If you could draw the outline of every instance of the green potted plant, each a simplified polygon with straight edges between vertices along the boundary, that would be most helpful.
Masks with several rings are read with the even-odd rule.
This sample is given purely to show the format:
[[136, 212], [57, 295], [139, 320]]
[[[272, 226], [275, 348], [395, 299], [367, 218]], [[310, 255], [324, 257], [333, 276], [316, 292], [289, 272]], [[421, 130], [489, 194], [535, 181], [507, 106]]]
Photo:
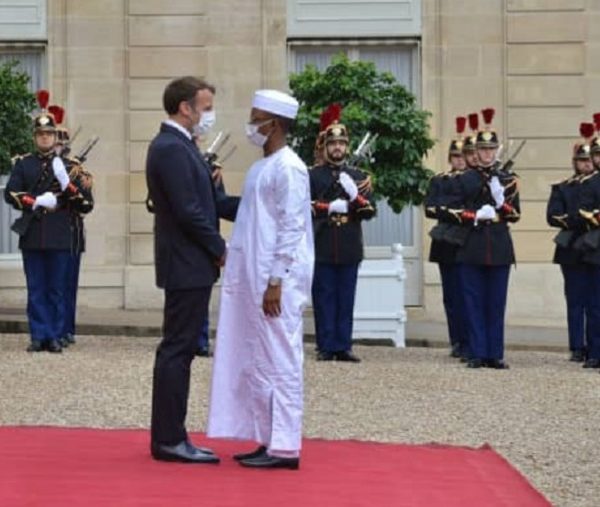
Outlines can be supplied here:
[[308, 164], [312, 162], [315, 140], [319, 131], [319, 117], [323, 110], [332, 103], [340, 103], [343, 107], [341, 122], [348, 127], [351, 139], [351, 149], [355, 149], [367, 131], [377, 135], [374, 148], [374, 160], [364, 160], [359, 167], [372, 175], [376, 197], [384, 197], [394, 212], [400, 213], [407, 204], [420, 204], [425, 196], [429, 179], [433, 173], [423, 165], [425, 156], [435, 143], [429, 135], [428, 120], [430, 113], [419, 108], [416, 98], [389, 73], [377, 71], [373, 63], [360, 61], [352, 62], [343, 53], [333, 58], [331, 65], [322, 72], [310, 64], [303, 72], [290, 76], [290, 89], [300, 103], [300, 109], [292, 136], [295, 147], [301, 158]]

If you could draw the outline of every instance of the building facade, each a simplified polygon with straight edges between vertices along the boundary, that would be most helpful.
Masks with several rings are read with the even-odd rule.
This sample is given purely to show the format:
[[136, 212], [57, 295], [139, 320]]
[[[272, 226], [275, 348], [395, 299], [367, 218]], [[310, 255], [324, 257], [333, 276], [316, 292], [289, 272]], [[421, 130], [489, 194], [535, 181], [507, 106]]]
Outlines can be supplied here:
[[[171, 78], [187, 74], [203, 76], [217, 85], [217, 129], [229, 130], [237, 150], [227, 162], [224, 179], [231, 194], [240, 192], [246, 168], [260, 155], [245, 139], [243, 129], [254, 89], [263, 87], [286, 88], [288, 72], [301, 70], [307, 62], [323, 67], [340, 50], [353, 58], [371, 60], [381, 69], [390, 71], [418, 97], [423, 107], [432, 112], [431, 133], [438, 142], [426, 162], [434, 171], [445, 170], [446, 149], [453, 132], [455, 117], [493, 106], [497, 111], [495, 123], [509, 152], [517, 140], [529, 139], [515, 167], [522, 180], [522, 221], [513, 228], [518, 264], [512, 274], [507, 315], [510, 323], [561, 325], [565, 317], [561, 275], [551, 262], [553, 232], [545, 225], [545, 206], [551, 183], [569, 174], [571, 149], [580, 122], [588, 120], [599, 106], [594, 94], [600, 81], [600, 23], [599, 0], [389, 0], [383, 2], [336, 0], [321, 3], [310, 0], [98, 0], [94, 2], [70, 0], [0, 0], [0, 61], [16, 56], [32, 77], [32, 87], [48, 87], [52, 102], [65, 106], [67, 125], [73, 130], [82, 125], [80, 141], [97, 134], [101, 139], [86, 165], [95, 177], [96, 210], [86, 219], [88, 250], [84, 257], [80, 305], [136, 309], [161, 307], [162, 295], [154, 286], [151, 216], [146, 212], [144, 166], [146, 149], [164, 116], [161, 106], [161, 91]], [[386, 258], [392, 243], [404, 244], [408, 274], [406, 301], [415, 316], [443, 320], [438, 269], [426, 261], [429, 223], [422, 219], [420, 207], [409, 208], [397, 217], [382, 205], [379, 216], [366, 230], [367, 257]], [[0, 306], [19, 306], [25, 303], [24, 279], [14, 239], [8, 229], [11, 218], [6, 209], [0, 211]]]

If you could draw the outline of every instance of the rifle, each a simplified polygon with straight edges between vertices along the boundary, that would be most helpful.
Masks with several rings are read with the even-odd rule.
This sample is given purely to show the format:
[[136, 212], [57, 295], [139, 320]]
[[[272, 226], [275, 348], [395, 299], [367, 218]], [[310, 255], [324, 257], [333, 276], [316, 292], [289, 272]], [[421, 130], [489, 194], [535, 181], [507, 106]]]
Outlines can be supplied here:
[[79, 126], [72, 137], [69, 140], [63, 144], [60, 153], [61, 156], [67, 158], [71, 150], [71, 147], [73, 143], [78, 136], [82, 129], [82, 128], [83, 127]]
[[[35, 210], [24, 212], [21, 217], [17, 218], [11, 226], [11, 230], [20, 236], [25, 235], [31, 223], [34, 218], [39, 219], [44, 209], [40, 207]], [[38, 180], [29, 191], [31, 195], [37, 186], [37, 195], [40, 195], [49, 190], [54, 180], [54, 175], [53, 170], [49, 169], [45, 180], [39, 179]], [[75, 157], [81, 165], [85, 161], [89, 153], [99, 140], [97, 135], [86, 143], [80, 153]]]
[[[206, 161], [212, 166], [217, 163], [217, 160], [219, 156], [219, 150], [221, 150], [230, 138], [230, 134], [220, 131], [217, 135], [204, 154]], [[227, 153], [227, 159], [235, 149], [235, 147], [231, 150]]]
[[502, 169], [502, 170], [507, 172], [511, 170], [514, 165], [514, 163], [521, 150], [522, 150], [527, 141], [528, 140], [524, 139], [515, 150], [508, 160], [503, 164]]
[[99, 136], [95, 136], [88, 140], [84, 146], [80, 151], [79, 154], [74, 157], [80, 164], [83, 164], [87, 158], [87, 156], [91, 150], [92, 150], [99, 140]]
[[377, 140], [378, 134], [377, 133], [373, 135], [368, 131], [363, 137], [361, 141], [356, 149], [349, 158], [348, 165], [352, 166], [356, 166], [361, 162], [372, 162], [373, 158], [372, 156], [374, 151], [375, 141]]
[[[20, 236], [24, 236], [26, 233], [33, 219], [39, 217], [42, 211], [39, 207], [35, 210], [29, 211], [24, 211], [21, 216], [16, 219], [11, 226], [11, 230]], [[38, 196], [49, 190], [54, 180], [54, 175], [52, 169], [49, 169], [46, 174], [46, 178], [44, 179], [44, 174], [40, 175], [40, 177], [30, 189], [28, 193], [33, 194], [34, 190], [38, 189]]]

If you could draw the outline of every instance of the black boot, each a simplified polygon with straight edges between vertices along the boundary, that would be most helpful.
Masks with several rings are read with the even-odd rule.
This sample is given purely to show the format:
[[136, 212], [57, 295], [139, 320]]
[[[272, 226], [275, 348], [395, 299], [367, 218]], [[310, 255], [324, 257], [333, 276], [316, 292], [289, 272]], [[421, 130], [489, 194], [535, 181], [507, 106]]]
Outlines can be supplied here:
[[487, 360], [485, 365], [490, 368], [495, 369], [509, 369], [509, 365], [504, 362], [503, 360], [497, 359], [491, 359]]
[[569, 358], [569, 360], [573, 362], [583, 362], [585, 359], [585, 351], [582, 349], [576, 349], [571, 352], [570, 360]]
[[456, 343], [451, 346], [450, 357], [455, 358], [460, 358], [461, 356], [460, 348], [460, 344]]
[[62, 353], [62, 348], [58, 340], [52, 340], [46, 341], [46, 350], [51, 353]]
[[588, 358], [583, 364], [583, 368], [593, 368], [595, 369], [600, 368], [600, 359], [594, 358]]
[[38, 340], [32, 340], [26, 350], [28, 352], [40, 352], [45, 350], [44, 344], [42, 341]]
[[480, 368], [484, 366], [483, 360], [478, 358], [473, 358], [468, 360], [467, 364], [467, 368]]

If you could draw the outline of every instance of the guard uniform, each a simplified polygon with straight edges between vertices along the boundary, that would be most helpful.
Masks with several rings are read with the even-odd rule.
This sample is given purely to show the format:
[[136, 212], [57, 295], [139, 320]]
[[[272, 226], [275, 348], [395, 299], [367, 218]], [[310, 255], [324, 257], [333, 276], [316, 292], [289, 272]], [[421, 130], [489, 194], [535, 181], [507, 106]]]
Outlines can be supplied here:
[[600, 368], [600, 362], [600, 174], [597, 170], [590, 175], [581, 178], [580, 215], [585, 221], [587, 229], [575, 245], [581, 252], [583, 262], [586, 267], [587, 293], [586, 297], [587, 301], [586, 308], [587, 325], [586, 332], [587, 343], [586, 360], [583, 366], [587, 368]]
[[[52, 352], [62, 352], [60, 341], [64, 327], [66, 312], [65, 300], [68, 260], [73, 242], [73, 233], [71, 225], [71, 209], [84, 210], [87, 203], [84, 193], [77, 180], [68, 180], [63, 191], [53, 169], [53, 163], [56, 155], [53, 148], [49, 150], [16, 157], [5, 191], [5, 200], [15, 208], [22, 211], [22, 217], [14, 224], [14, 229], [20, 231], [19, 246], [22, 252], [27, 288], [27, 310], [31, 340], [28, 350], [34, 352], [45, 350]], [[46, 131], [55, 134], [56, 126], [53, 116], [45, 111], [47, 92], [40, 91], [37, 96], [43, 111], [34, 120], [34, 128], [36, 132]], [[69, 162], [61, 159], [65, 167]], [[48, 198], [53, 199], [49, 205]]]
[[[497, 161], [490, 166], [467, 169], [459, 178], [461, 193], [461, 207], [448, 209], [447, 214], [456, 222], [468, 228], [468, 233], [462, 246], [458, 250], [456, 259], [459, 264], [460, 277], [463, 293], [468, 338], [470, 349], [469, 367], [476, 368], [483, 366], [501, 369], [508, 367], [503, 361], [504, 349], [504, 321], [510, 265], [516, 261], [508, 223], [519, 221], [520, 213], [518, 178], [515, 173], [503, 170]], [[488, 148], [497, 149], [499, 145], [497, 135], [490, 127], [494, 109], [485, 109], [483, 114], [487, 127], [477, 133], [477, 149]], [[491, 186], [499, 182], [503, 195], [500, 205], [491, 193]]]
[[[359, 265], [363, 258], [363, 238], [361, 224], [362, 220], [368, 220], [376, 214], [369, 195], [358, 194], [352, 202], [340, 182], [341, 175], [346, 174], [356, 183], [366, 179], [366, 174], [355, 168], [349, 167], [346, 163], [336, 164], [328, 161], [324, 164], [313, 168], [310, 172], [310, 181], [313, 217], [315, 252], [315, 266], [312, 289], [312, 296], [319, 360], [337, 360], [358, 362], [358, 358], [351, 353], [352, 341], [353, 312]], [[336, 140], [348, 141], [346, 129], [342, 124], [335, 122], [325, 130], [324, 145]], [[346, 201], [348, 207], [345, 212], [332, 211], [331, 205], [335, 201]]]
[[589, 320], [590, 313], [589, 280], [592, 275], [589, 265], [583, 262], [583, 252], [579, 247], [587, 228], [586, 222], [580, 214], [582, 180], [586, 179], [589, 175], [577, 173], [576, 160], [591, 160], [589, 145], [583, 143], [579, 143], [574, 146], [573, 162], [575, 174], [558, 183], [553, 184], [547, 206], [547, 221], [549, 225], [561, 229], [554, 239], [556, 244], [553, 258], [553, 262], [560, 265], [564, 281], [564, 293], [566, 301], [569, 345], [572, 361], [581, 362], [585, 360], [587, 347], [587, 339], [593, 331], [590, 327]]
[[57, 151], [65, 158], [70, 177], [81, 190], [85, 200], [76, 204], [69, 202], [68, 206], [70, 215], [72, 235], [72, 244], [69, 253], [67, 271], [67, 282], [65, 294], [65, 303], [66, 307], [65, 322], [60, 342], [63, 348], [75, 343], [76, 327], [77, 298], [82, 254], [85, 250], [85, 237], [84, 216], [92, 211], [94, 203], [92, 192], [93, 184], [93, 176], [84, 169], [80, 161], [75, 157], [69, 157], [71, 141], [68, 129], [63, 124], [65, 110], [59, 106], [50, 106], [48, 109], [54, 117], [57, 125]]
[[[430, 232], [432, 238], [429, 257], [429, 261], [437, 263], [439, 268], [441, 280], [444, 307], [447, 321], [448, 333], [451, 349], [451, 357], [465, 357], [468, 353], [468, 347], [464, 325], [462, 294], [456, 257], [463, 227], [445, 219], [447, 215], [445, 211], [448, 207], [453, 208], [460, 205], [460, 189], [458, 176], [462, 173], [462, 169], [451, 169], [450, 171], [437, 174], [431, 178], [425, 201], [425, 213], [427, 217], [438, 221]], [[450, 142], [449, 157], [456, 156], [462, 157], [463, 141], [462, 137], [458, 137]], [[457, 132], [459, 136], [463, 133], [466, 122], [466, 118], [458, 117], [457, 122]]]
[[86, 235], [83, 217], [93, 210], [94, 202], [92, 191], [93, 187], [93, 177], [88, 171], [84, 169], [76, 158], [68, 158], [67, 163], [71, 178], [81, 191], [83, 198], [81, 202], [69, 202], [68, 206], [70, 214], [72, 233], [72, 245], [70, 250], [69, 263], [67, 274], [67, 288], [65, 296], [65, 300], [67, 307], [66, 319], [61, 341], [63, 347], [75, 343], [77, 300], [81, 262], [81, 258], [86, 248]]

